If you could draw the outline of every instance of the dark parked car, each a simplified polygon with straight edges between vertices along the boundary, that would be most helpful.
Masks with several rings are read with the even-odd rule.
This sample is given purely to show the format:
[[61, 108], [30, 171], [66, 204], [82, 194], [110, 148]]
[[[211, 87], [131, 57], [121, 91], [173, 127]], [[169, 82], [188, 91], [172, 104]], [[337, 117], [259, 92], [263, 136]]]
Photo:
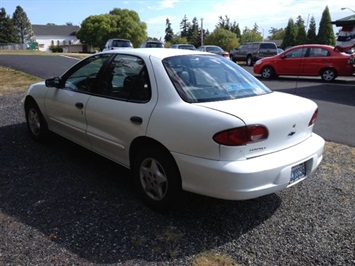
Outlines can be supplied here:
[[127, 48], [133, 48], [133, 46], [130, 40], [126, 39], [114, 38], [113, 39], [109, 39], [105, 45], [104, 49], [102, 50], [105, 51], [118, 49]]
[[248, 66], [252, 66], [256, 61], [262, 58], [277, 55], [278, 53], [276, 44], [272, 42], [250, 42], [248, 43], [244, 43], [239, 46], [240, 47], [233, 48], [230, 52], [230, 56], [231, 60], [235, 62], [238, 61], [245, 61]]
[[163, 43], [159, 41], [147, 41], [141, 44], [141, 48], [164, 48]]

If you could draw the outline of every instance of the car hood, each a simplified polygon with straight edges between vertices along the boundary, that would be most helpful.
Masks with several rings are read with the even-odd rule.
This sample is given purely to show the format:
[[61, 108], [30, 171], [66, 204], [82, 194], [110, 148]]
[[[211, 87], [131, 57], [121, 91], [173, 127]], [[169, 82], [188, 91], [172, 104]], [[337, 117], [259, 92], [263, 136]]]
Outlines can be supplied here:
[[308, 125], [317, 107], [313, 101], [300, 97], [280, 92], [273, 92], [268, 94], [246, 98], [237, 99], [228, 101], [201, 103], [198, 105], [209, 108], [232, 115], [241, 120], [247, 125], [257, 124], [266, 126], [269, 132], [268, 138], [262, 141], [244, 146], [239, 148], [244, 149], [244, 153], [247, 158], [269, 153], [284, 149], [297, 144], [305, 140], [311, 136], [313, 127]]

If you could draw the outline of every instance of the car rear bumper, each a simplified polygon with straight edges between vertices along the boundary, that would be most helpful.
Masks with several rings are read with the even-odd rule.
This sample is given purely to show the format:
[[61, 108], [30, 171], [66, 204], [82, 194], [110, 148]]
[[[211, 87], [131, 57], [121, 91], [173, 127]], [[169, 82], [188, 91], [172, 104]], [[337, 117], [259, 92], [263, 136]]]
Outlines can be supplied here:
[[[184, 190], [212, 197], [231, 200], [244, 200], [258, 197], [276, 192], [293, 185], [303, 180], [316, 170], [322, 160], [322, 156], [324, 145], [324, 140], [316, 134], [312, 134], [312, 136], [305, 141], [287, 149], [278, 152], [241, 161], [216, 161], [180, 154], [172, 153], [178, 165], [182, 179], [182, 186]], [[305, 161], [306, 169], [306, 176], [290, 184], [291, 168]]]

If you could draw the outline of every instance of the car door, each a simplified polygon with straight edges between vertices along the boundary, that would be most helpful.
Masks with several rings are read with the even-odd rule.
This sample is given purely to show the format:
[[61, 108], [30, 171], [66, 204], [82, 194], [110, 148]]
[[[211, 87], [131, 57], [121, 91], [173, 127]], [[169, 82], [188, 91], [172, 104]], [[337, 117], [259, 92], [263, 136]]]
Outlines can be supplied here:
[[308, 49], [301, 47], [303, 48], [299, 48], [293, 49], [283, 55], [280, 60], [277, 61], [276, 69], [276, 73], [279, 75], [301, 75], [303, 70], [302, 68], [303, 68], [305, 63], [304, 58], [306, 54]]
[[150, 78], [152, 71], [152, 67], [150, 63], [146, 64], [143, 59], [132, 55], [117, 54], [111, 62], [103, 74], [99, 83], [106, 84], [108, 88], [102, 91], [102, 94], [93, 96], [88, 100], [86, 111], [87, 127], [87, 134], [94, 151], [125, 166], [129, 166], [129, 150], [131, 142], [137, 137], [145, 135], [149, 119], [156, 103], [156, 96], [152, 95], [151, 84], [154, 84], [154, 79]]
[[97, 89], [96, 78], [102, 66], [110, 56], [110, 54], [108, 54], [91, 57], [83, 61], [76, 65], [61, 77], [63, 88], [50, 88], [46, 94], [45, 103], [46, 112], [48, 117], [48, 124], [51, 130], [85, 147], [90, 148], [90, 144], [86, 134], [86, 129], [87, 125], [85, 112], [87, 107], [87, 104], [92, 95]]
[[309, 48], [309, 52], [305, 58], [305, 63], [301, 72], [305, 75], [310, 75], [315, 76], [320, 75], [320, 70], [326, 66], [328, 66], [331, 61], [330, 53], [327, 49], [320, 47], [311, 47], [313, 48]]

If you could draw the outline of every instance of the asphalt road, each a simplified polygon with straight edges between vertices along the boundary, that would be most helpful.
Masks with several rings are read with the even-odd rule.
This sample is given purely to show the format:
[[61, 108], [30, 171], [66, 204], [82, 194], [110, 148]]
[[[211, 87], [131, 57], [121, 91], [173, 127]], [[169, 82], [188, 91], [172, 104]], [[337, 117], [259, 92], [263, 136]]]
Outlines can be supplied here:
[[[319, 116], [314, 131], [328, 141], [349, 145], [355, 147], [355, 77], [338, 77], [335, 82], [329, 83], [325, 83], [318, 77], [282, 77], [275, 80], [261, 80], [271, 89], [305, 97], [313, 100], [319, 105]], [[22, 55], [0, 55], [0, 65], [6, 66], [44, 79], [49, 77], [61, 75], [71, 66], [78, 62], [79, 59], [61, 56], [44, 56]], [[248, 71], [252, 74], [252, 67], [243, 66]]]

